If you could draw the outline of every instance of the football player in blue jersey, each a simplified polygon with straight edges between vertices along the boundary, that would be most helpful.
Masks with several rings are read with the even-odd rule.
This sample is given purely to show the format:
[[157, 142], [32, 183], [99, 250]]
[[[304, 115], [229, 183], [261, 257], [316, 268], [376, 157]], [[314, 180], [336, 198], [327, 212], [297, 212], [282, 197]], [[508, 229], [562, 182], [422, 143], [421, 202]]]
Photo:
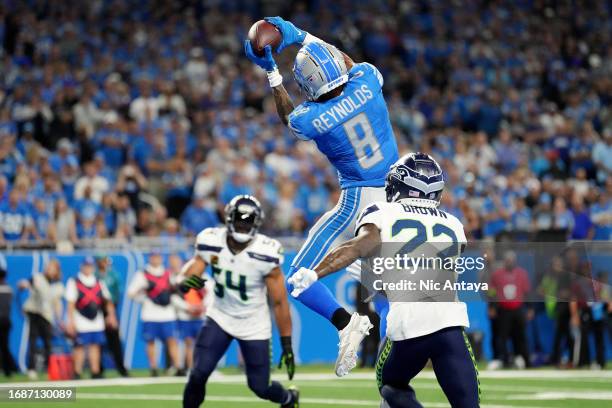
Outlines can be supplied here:
[[[358, 213], [371, 202], [385, 199], [384, 185], [386, 174], [393, 163], [398, 160], [398, 150], [382, 91], [383, 81], [381, 73], [370, 63], [357, 63], [333, 46], [278, 17], [267, 17], [266, 21], [276, 26], [282, 34], [282, 40], [275, 51], [279, 53], [286, 47], [296, 44], [301, 46], [295, 58], [293, 69], [294, 77], [307, 100], [296, 107], [282, 84], [283, 79], [274, 60], [270, 46], [265, 47], [263, 56], [256, 56], [248, 39], [245, 43], [245, 52], [248, 58], [266, 71], [280, 118], [299, 139], [312, 140], [337, 170], [342, 191], [338, 205], [322, 216], [309, 232], [308, 237], [292, 264], [288, 280], [289, 291], [293, 290], [292, 281], [303, 274], [310, 273], [334, 245], [351, 238]], [[297, 297], [303, 304], [332, 322], [339, 331], [340, 348], [335, 370], [338, 377], [347, 374], [356, 364], [358, 346], [372, 327], [368, 318], [355, 313], [351, 315], [339, 304], [324, 284], [317, 282]], [[347, 269], [353, 275], [360, 275], [360, 264], [356, 262]]]

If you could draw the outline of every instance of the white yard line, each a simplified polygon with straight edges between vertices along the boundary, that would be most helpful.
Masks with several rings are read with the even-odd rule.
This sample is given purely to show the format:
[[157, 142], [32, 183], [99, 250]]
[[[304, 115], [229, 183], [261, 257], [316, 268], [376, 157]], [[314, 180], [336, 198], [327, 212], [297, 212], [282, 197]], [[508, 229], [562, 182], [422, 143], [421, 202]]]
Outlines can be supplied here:
[[511, 400], [521, 399], [534, 400], [564, 400], [568, 399], [587, 400], [603, 400], [612, 401], [612, 392], [604, 391], [593, 391], [582, 390], [578, 391], [559, 391], [541, 392], [530, 394], [520, 394], [507, 396], [506, 399]]
[[[182, 395], [156, 394], [121, 394], [99, 393], [77, 393], [77, 400], [81, 399], [96, 400], [143, 400], [150, 401], [153, 399], [157, 401], [182, 401]], [[358, 406], [378, 406], [379, 400], [336, 399], [320, 398], [307, 398], [303, 397], [299, 399], [301, 403], [337, 406], [339, 405]], [[215, 402], [261, 403], [266, 403], [268, 402], [254, 397], [234, 396], [228, 396], [206, 395], [206, 401]], [[533, 406], [502, 404], [483, 404], [480, 408], [546, 408]], [[450, 406], [446, 403], [421, 401], [424, 406], [435, 408], [447, 408]]]
[[[551, 370], [534, 370], [530, 371], [522, 370], [486, 371], [480, 371], [480, 379], [524, 379], [545, 381], [553, 379], [579, 381], [607, 382], [612, 379], [612, 371], [565, 370], [561, 371]], [[117, 378], [90, 380], [92, 379], [64, 381], [18, 382], [0, 383], [0, 386], [6, 387], [10, 386], [15, 387], [25, 386], [32, 387], [98, 387], [167, 384], [181, 384], [187, 382], [185, 377], [133, 377], [131, 378]], [[345, 382], [349, 383], [354, 380], [364, 380], [373, 381], [375, 377], [374, 372], [360, 372], [351, 374], [342, 378], [338, 378], [332, 373], [311, 373], [297, 374], [295, 380], [300, 382], [305, 381], [335, 381], [336, 384]], [[210, 383], [244, 383], [244, 374], [233, 374], [227, 375], [216, 372], [209, 378]], [[425, 371], [418, 375], [415, 380], [432, 380], [436, 377], [432, 371]], [[286, 374], [277, 373], [271, 376], [275, 380], [286, 380]]]

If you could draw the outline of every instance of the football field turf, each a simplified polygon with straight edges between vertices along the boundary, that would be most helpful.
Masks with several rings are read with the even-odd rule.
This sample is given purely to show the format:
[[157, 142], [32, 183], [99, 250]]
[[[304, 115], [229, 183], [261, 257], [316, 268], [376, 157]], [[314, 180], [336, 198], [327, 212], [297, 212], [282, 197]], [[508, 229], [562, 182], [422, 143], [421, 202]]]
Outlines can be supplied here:
[[[612, 406], [612, 371], [584, 371], [533, 370], [529, 371], [481, 371], [482, 408], [509, 408], [578, 407], [583, 408]], [[27, 407], [43, 406], [48, 408], [59, 407], [90, 408], [160, 408], [180, 406], [183, 386], [185, 378], [169, 377], [150, 378], [146, 377], [133, 377], [128, 379], [112, 378], [101, 380], [84, 380], [65, 384], [77, 386], [77, 401], [70, 403], [22, 403], [12, 406]], [[336, 378], [330, 370], [318, 370], [298, 373], [293, 382], [301, 390], [301, 407], [323, 408], [334, 407], [378, 407], [379, 400], [373, 371], [357, 371], [342, 379]], [[214, 408], [245, 408], [272, 407], [276, 405], [258, 399], [247, 389], [245, 376], [233, 370], [225, 370], [212, 376], [207, 391], [207, 400], [204, 406]], [[432, 371], [423, 371], [412, 383], [424, 407], [449, 407], [436, 381]], [[272, 377], [287, 384], [286, 376], [278, 372]], [[20, 381], [19, 385], [32, 385]]]

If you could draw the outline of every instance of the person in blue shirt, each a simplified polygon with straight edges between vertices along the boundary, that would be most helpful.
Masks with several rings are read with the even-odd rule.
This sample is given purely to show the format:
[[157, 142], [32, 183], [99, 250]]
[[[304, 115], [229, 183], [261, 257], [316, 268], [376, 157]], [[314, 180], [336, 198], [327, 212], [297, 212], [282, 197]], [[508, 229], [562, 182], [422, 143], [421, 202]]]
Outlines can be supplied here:
[[244, 176], [238, 172], [233, 172], [229, 181], [224, 184], [219, 194], [219, 198], [222, 204], [225, 205], [229, 203], [234, 196], [239, 195], [252, 195], [253, 189], [246, 181]]
[[206, 201], [205, 197], [195, 196], [192, 203], [186, 208], [181, 217], [181, 226], [184, 232], [188, 233], [190, 235], [196, 235], [204, 229], [210, 227], [214, 227], [218, 225], [220, 221], [214, 208], [210, 208], [206, 205]]
[[516, 197], [514, 203], [514, 209], [511, 213], [511, 217], [510, 222], [511, 226], [511, 230], [518, 231], [531, 231], [534, 225], [532, 216], [532, 212], [530, 208], [526, 206], [525, 199], [521, 197]]
[[612, 200], [609, 193], [603, 190], [600, 194], [598, 201], [591, 206], [590, 215], [594, 228], [594, 233], [593, 240], [602, 240], [607, 241], [612, 240]]
[[571, 212], [574, 218], [573, 227], [570, 237], [571, 239], [580, 240], [592, 239], [593, 230], [592, 229], [593, 225], [590, 216], [589, 211], [585, 208], [583, 196], [574, 195], [572, 202], [572, 207]]
[[61, 198], [63, 198], [63, 193], [60, 188], [58, 178], [51, 176], [47, 176], [36, 187], [32, 192], [34, 199], [40, 199], [44, 201], [46, 210], [50, 216], [53, 216], [53, 210], [57, 201]]
[[125, 152], [127, 145], [127, 134], [120, 128], [120, 124], [113, 118], [104, 122], [104, 127], [94, 134], [93, 143], [97, 152], [103, 155], [105, 163], [113, 169], [117, 169], [123, 165], [125, 161]]
[[9, 194], [8, 201], [0, 206], [0, 241], [17, 241], [27, 239], [32, 227], [32, 221], [30, 212], [26, 203], [21, 200], [20, 193], [16, 190], [12, 190]]
[[[382, 90], [384, 78], [376, 67], [368, 63], [356, 63], [343, 52], [279, 17], [266, 17], [266, 21], [276, 26], [282, 35], [282, 40], [275, 50], [278, 54], [285, 48], [295, 44], [301, 45], [293, 65], [294, 78], [308, 100], [296, 107], [283, 85], [283, 80], [272, 54], [271, 46], [265, 46], [263, 56], [256, 55], [249, 40], [245, 40], [245, 53], [251, 61], [266, 71], [280, 119], [299, 139], [313, 141], [336, 169], [342, 191], [338, 205], [320, 218], [310, 231], [306, 241], [292, 263], [287, 282], [289, 291], [293, 290], [292, 277], [297, 273], [313, 275], [312, 270], [335, 245], [353, 237], [357, 216], [361, 210], [373, 201], [385, 201], [385, 177], [389, 169], [399, 158], [397, 145]], [[297, 297], [303, 304], [327, 319], [339, 330], [340, 350], [335, 373], [341, 377], [354, 367], [358, 345], [372, 327], [368, 318], [357, 313], [349, 314], [336, 300], [324, 284], [316, 282]], [[360, 276], [361, 266], [359, 260], [347, 268], [355, 276]], [[385, 329], [384, 321], [380, 330]]]
[[87, 186], [84, 191], [84, 194], [82, 199], [77, 200], [73, 203], [73, 207], [77, 215], [79, 225], [88, 220], [94, 220], [98, 215], [101, 209], [99, 204], [94, 201], [91, 197], [91, 187]]
[[316, 220], [320, 216], [326, 211], [330, 195], [328, 190], [315, 173], [311, 172], [305, 175], [305, 183], [300, 185], [298, 191], [299, 207], [303, 212], [305, 220], [308, 225], [312, 225]]
[[34, 200], [33, 208], [31, 212], [32, 222], [32, 229], [31, 238], [38, 240], [46, 240], [50, 238], [50, 232], [52, 229], [53, 220], [51, 214], [54, 209], [48, 210], [46, 201], [39, 197]]

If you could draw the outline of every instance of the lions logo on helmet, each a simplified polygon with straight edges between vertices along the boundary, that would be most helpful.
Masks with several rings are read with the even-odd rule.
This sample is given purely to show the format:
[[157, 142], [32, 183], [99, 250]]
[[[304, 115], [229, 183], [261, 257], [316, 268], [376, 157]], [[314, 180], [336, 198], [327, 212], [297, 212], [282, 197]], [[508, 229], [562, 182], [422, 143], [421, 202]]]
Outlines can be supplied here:
[[341, 52], [336, 48], [329, 44], [317, 42], [313, 42], [304, 46], [299, 50], [294, 62], [293, 71], [295, 79], [299, 86], [309, 100], [316, 101], [319, 97], [348, 82], [348, 72], [344, 58]]
[[225, 223], [229, 233], [234, 240], [240, 243], [246, 243], [253, 239], [258, 232], [263, 222], [264, 213], [260, 203], [255, 197], [248, 195], [238, 195], [231, 200], [225, 207]]
[[414, 205], [430, 207], [438, 207], [444, 187], [444, 178], [442, 170], [438, 163], [432, 157], [427, 154], [417, 152], [408, 154], [400, 158], [391, 168], [386, 177], [385, 186], [386, 198], [388, 202], [395, 202], [401, 200], [405, 200]]

